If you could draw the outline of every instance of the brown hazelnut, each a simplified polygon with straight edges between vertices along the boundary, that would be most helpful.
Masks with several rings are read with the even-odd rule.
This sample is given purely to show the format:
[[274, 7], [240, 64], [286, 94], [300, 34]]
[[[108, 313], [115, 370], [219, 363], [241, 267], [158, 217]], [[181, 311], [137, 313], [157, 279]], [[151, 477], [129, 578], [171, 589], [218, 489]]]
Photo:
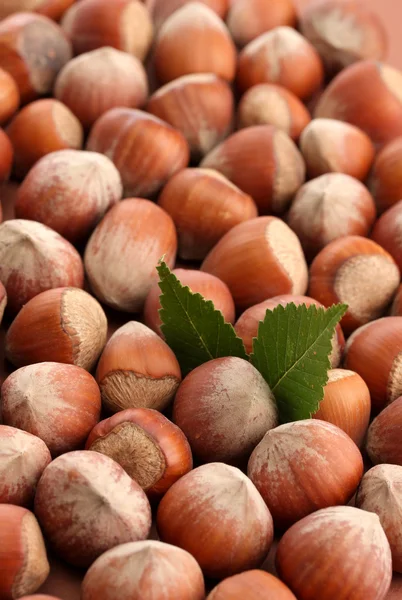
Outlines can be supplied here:
[[23, 178], [37, 161], [49, 153], [66, 149], [81, 149], [83, 144], [83, 130], [79, 121], [64, 104], [54, 99], [42, 99], [29, 104], [17, 113], [7, 128], [7, 132], [14, 149], [14, 173], [19, 178]]
[[393, 303], [392, 303], [390, 311], [390, 315], [395, 316], [402, 316], [402, 285], [400, 285], [394, 297]]
[[93, 428], [98, 422], [100, 417], [101, 403], [100, 391], [94, 378], [84, 369], [74, 365], [51, 362], [42, 362], [21, 368], [9, 375], [1, 387], [1, 414], [4, 424], [20, 429], [36, 436], [45, 442], [53, 456], [81, 448]]
[[402, 466], [402, 454], [400, 440], [400, 433], [402, 425], [402, 397], [390, 400], [391, 403], [383, 409], [380, 413], [372, 422], [368, 431], [366, 449], [372, 463], [375, 464], [387, 463]]
[[6, 338], [6, 355], [12, 364], [18, 367], [41, 362], [52, 361], [80, 366], [88, 371], [92, 369], [100, 355], [106, 342], [107, 330], [107, 320], [101, 305], [90, 295], [81, 289], [64, 287], [49, 290], [37, 295], [24, 305], [8, 330]]
[[3, 284], [0, 281], [0, 324], [1, 324], [4, 314], [5, 309], [7, 304], [7, 293]]
[[3, 124], [9, 120], [18, 109], [20, 102], [20, 93], [15, 79], [4, 69], [0, 68], [0, 124]]
[[[159, 30], [168, 17], [180, 8], [192, 0], [144, 0], [146, 5], [149, 9], [156, 29]], [[224, 19], [232, 0], [198, 0], [211, 9], [222, 19]]]
[[246, 45], [262, 34], [279, 26], [287, 26], [291, 27], [295, 26], [297, 16], [294, 4], [291, 0], [271, 0], [268, 2], [265, 0], [236, 0], [232, 2], [227, 19], [227, 24], [233, 38], [237, 45], [241, 47]]
[[57, 21], [62, 15], [76, 0], [3, 0], [3, 1], [0, 7], [0, 20], [12, 14], [22, 12], [30, 12], [32, 11], [46, 16]]
[[[14, 158], [14, 150], [12, 145], [10, 139], [4, 131], [0, 127], [0, 184], [8, 180], [10, 175]], [[0, 207], [0, 218], [2, 215], [2, 210]]]
[[376, 156], [371, 174], [368, 183], [369, 188], [374, 197], [379, 213], [383, 212], [401, 200], [402, 196], [402, 137], [397, 137], [396, 139], [386, 144], [380, 152]]
[[402, 201], [399, 201], [388, 209], [377, 221], [372, 232], [372, 239], [390, 253], [402, 272]]
[[87, 143], [87, 149], [105, 154], [113, 161], [121, 175], [126, 197], [153, 197], [174, 174], [187, 166], [189, 161], [189, 147], [183, 135], [178, 131], [157, 117], [139, 110], [124, 108], [115, 108], [104, 113], [96, 122], [91, 130]]
[[105, 156], [95, 152], [71, 150], [61, 150], [47, 155], [38, 161], [30, 171], [18, 189], [15, 205], [15, 213], [17, 218], [34, 220], [43, 223], [57, 232], [72, 243], [81, 242], [89, 235], [107, 211], [121, 199], [123, 191], [120, 175], [113, 163]]
[[286, 133], [271, 125], [260, 125], [247, 128], [234, 133], [210, 152], [201, 163], [200, 167], [217, 170], [231, 181], [244, 192], [253, 198], [261, 214], [274, 213], [284, 213], [294, 195], [305, 181], [305, 167], [303, 159], [295, 144]]
[[270, 597], [270, 596], [276, 600], [297, 600], [292, 593], [281, 581], [269, 573], [264, 571], [255, 569], [227, 578], [217, 585], [208, 596], [206, 600], [238, 600], [245, 597], [249, 600], [264, 600]]

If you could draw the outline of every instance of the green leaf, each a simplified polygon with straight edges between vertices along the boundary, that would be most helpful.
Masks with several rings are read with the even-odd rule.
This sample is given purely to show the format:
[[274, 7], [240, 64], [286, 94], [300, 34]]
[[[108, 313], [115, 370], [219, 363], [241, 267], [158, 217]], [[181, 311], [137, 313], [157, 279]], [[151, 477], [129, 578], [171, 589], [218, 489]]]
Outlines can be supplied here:
[[318, 409], [324, 394], [324, 387], [329, 379], [327, 373], [330, 368], [329, 356], [332, 349], [331, 341], [337, 324], [347, 310], [347, 305], [339, 304], [326, 309], [291, 303], [284, 307], [280, 305], [272, 311], [268, 310], [263, 321], [259, 324], [258, 335], [253, 341], [253, 352], [250, 358], [251, 362], [263, 375], [275, 396], [281, 422], [288, 422], [310, 418]]
[[209, 300], [205, 300], [201, 294], [191, 292], [187, 286], [183, 286], [178, 279], [170, 270], [165, 262], [161, 261], [157, 267], [160, 279], [159, 286], [162, 292], [160, 297], [161, 307], [159, 311], [162, 322], [161, 329], [168, 344], [176, 355], [181, 367], [183, 376], [196, 367], [208, 361], [218, 357], [233, 356], [248, 359], [242, 340], [237, 336], [232, 325], [225, 322], [224, 318], [221, 312], [215, 308], [213, 302]]

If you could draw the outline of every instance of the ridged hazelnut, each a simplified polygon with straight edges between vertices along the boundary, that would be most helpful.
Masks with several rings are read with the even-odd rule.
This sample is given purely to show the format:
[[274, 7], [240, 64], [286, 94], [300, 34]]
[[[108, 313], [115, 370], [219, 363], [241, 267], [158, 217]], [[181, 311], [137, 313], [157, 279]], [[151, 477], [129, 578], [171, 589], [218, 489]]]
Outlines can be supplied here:
[[134, 0], [81, 0], [74, 4], [65, 14], [61, 23], [62, 28], [72, 42], [74, 53], [79, 54], [106, 46], [110, 46], [133, 55], [143, 62], [148, 53], [153, 37], [153, 27], [149, 12], [142, 2]]
[[7, 71], [0, 67], [0, 124], [3, 124], [9, 120], [17, 110], [20, 103], [20, 93], [16, 81]]
[[[227, 285], [219, 279], [213, 275], [196, 270], [182, 269], [174, 269], [173, 273], [184, 286], [188, 286], [193, 293], [199, 293], [207, 300], [211, 300], [217, 310], [221, 311], [226, 322], [234, 324], [235, 318], [235, 308], [233, 299]], [[160, 317], [159, 310], [161, 308], [160, 299], [161, 291], [156, 281], [152, 286], [148, 294], [144, 307], [144, 318], [145, 324], [163, 338], [161, 327], [162, 322]]]
[[380, 317], [384, 314], [398, 287], [400, 280], [400, 272], [392, 256], [380, 246], [371, 240], [357, 236], [345, 236], [331, 242], [321, 250], [312, 263], [310, 269], [310, 276], [309, 295], [328, 307], [336, 303], [344, 303], [348, 305], [348, 310], [341, 322], [344, 332], [348, 335], [361, 326]]
[[280, 26], [259, 36], [247, 45], [242, 51], [239, 56], [236, 79], [237, 84], [241, 91], [245, 91], [257, 84], [270, 83], [281, 85], [302, 99], [310, 98], [321, 86], [323, 79], [323, 67], [319, 56], [313, 46], [294, 29], [290, 27]]
[[27, 12], [23, 12], [9, 16], [0, 22], [0, 67], [8, 72], [15, 80], [19, 89], [22, 103], [26, 103], [51, 92], [57, 74], [60, 70], [72, 57], [72, 50], [70, 42], [58, 25], [45, 16]]
[[202, 462], [215, 462], [238, 463], [244, 459], [248, 459], [251, 453], [267, 432], [278, 425], [278, 414], [274, 396], [265, 380], [255, 367], [245, 360], [235, 357], [225, 357], [211, 360], [196, 368], [188, 374], [178, 388], [173, 405], [173, 420], [185, 434], [196, 457]]
[[293, 0], [271, 0], [268, 2], [265, 0], [235, 0], [231, 5], [227, 18], [227, 25], [234, 40], [238, 46], [242, 47], [246, 45], [262, 34], [275, 28], [281, 26], [295, 27], [297, 15]]
[[81, 596], [82, 600], [116, 600], [116, 598], [135, 600], [153, 600], [157, 598], [169, 600], [203, 600], [205, 596], [204, 581], [200, 567], [189, 553], [177, 547], [154, 540], [149, 540], [141, 542], [134, 542], [121, 545], [108, 551], [95, 561], [86, 574], [82, 585]]
[[46, 16], [54, 20], [58, 21], [62, 15], [76, 0], [3, 0], [3, 1], [0, 7], [0, 20], [12, 14], [22, 12], [30, 12], [32, 11]]
[[[355, 63], [340, 72], [329, 85], [320, 97], [314, 112], [315, 118], [329, 118], [347, 122], [356, 126], [365, 132], [377, 146], [383, 145], [397, 137], [402, 135], [402, 73], [396, 69], [383, 63], [366, 60]], [[374, 105], [377, 110], [372, 110]]]
[[356, 330], [349, 339], [346, 345], [344, 360], [344, 367], [358, 373], [364, 380], [370, 391], [372, 406], [375, 411], [382, 410], [387, 404], [392, 402], [402, 395], [402, 318], [397, 316], [379, 319], [365, 325]]
[[368, 183], [369, 188], [375, 199], [380, 214], [401, 200], [402, 196], [402, 137], [398, 137], [384, 146], [384, 147], [376, 156], [371, 174]]
[[16, 217], [40, 222], [50, 227], [72, 243], [81, 242], [89, 235], [107, 211], [121, 199], [123, 191], [120, 175], [113, 163], [105, 156], [94, 152], [71, 150], [61, 150], [47, 155], [38, 161], [30, 171], [18, 189], [17, 196], [14, 204]]
[[402, 466], [402, 450], [400, 440], [400, 435], [402, 424], [402, 396], [394, 400], [380, 412], [372, 422], [368, 431], [366, 449], [372, 463], [375, 464], [387, 463]]
[[146, 495], [137, 483], [114, 460], [97, 452], [87, 451], [75, 451], [63, 455], [55, 459], [45, 470], [38, 484], [35, 499], [35, 514], [50, 545], [63, 560], [75, 566], [87, 567], [104, 552], [120, 544], [146, 539], [150, 531], [151, 523], [151, 510]]
[[118, 310], [129, 312], [138, 312], [142, 310], [149, 291], [153, 283], [158, 280], [157, 263], [162, 256], [171, 269], [174, 265], [177, 248], [177, 237], [173, 221], [167, 213], [151, 201], [137, 198], [121, 201], [109, 211], [93, 232], [85, 249], [84, 261], [86, 271], [92, 290], [101, 301]]
[[196, 168], [182, 170], [170, 179], [159, 196], [158, 203], [172, 218], [177, 229], [178, 239], [178, 253], [184, 260], [202, 260], [219, 240], [234, 226], [258, 216], [256, 204], [250, 196], [242, 191], [229, 180], [220, 173], [211, 169]]
[[7, 128], [7, 132], [14, 149], [14, 173], [19, 178], [23, 178], [34, 165], [44, 156], [55, 151], [67, 149], [81, 149], [83, 144], [83, 129], [79, 121], [64, 104], [54, 99], [42, 99], [29, 104], [17, 113]]
[[202, 263], [201, 270], [214, 275], [226, 283], [231, 291], [236, 306], [240, 309], [245, 309], [266, 299], [282, 294], [304, 294], [307, 288], [308, 280], [307, 266], [299, 240], [292, 230], [281, 220], [275, 217], [259, 217], [238, 225], [231, 229], [217, 244], [210, 252]]
[[[172, 14], [184, 5], [190, 2], [192, 0], [144, 0], [149, 9], [156, 29], [159, 30], [161, 26], [166, 20]], [[221, 19], [224, 19], [228, 10], [231, 0], [198, 0], [212, 9]]]
[[8, 301], [7, 306], [14, 313], [18, 312], [23, 305], [38, 294], [46, 290], [63, 286], [83, 287], [84, 279], [83, 264], [80, 256], [74, 247], [57, 233], [50, 228], [38, 222], [20, 219], [7, 220], [0, 225], [0, 279], [6, 289]]
[[[251, 87], [242, 97], [239, 103], [237, 111], [237, 120], [238, 128], [245, 128], [257, 125], [272, 125], [282, 130], [290, 136], [293, 140], [297, 140], [302, 132], [311, 120], [310, 114], [302, 102], [291, 92], [282, 86], [266, 83], [262, 83]], [[242, 3], [237, 0], [235, 6]]]
[[123, 410], [96, 425], [89, 436], [86, 445], [86, 449], [102, 453], [113, 459], [122, 466], [127, 473], [139, 484], [149, 497], [156, 498], [163, 496], [166, 492], [175, 482], [192, 469], [193, 463], [189, 443], [181, 430], [158, 411], [149, 409], [138, 408]]
[[331, 75], [360, 60], [368, 59], [383, 60], [386, 56], [388, 48], [387, 35], [379, 16], [361, 4], [349, 0], [340, 3], [335, 0], [326, 0], [326, 1], [313, 5], [302, 11], [300, 21], [300, 31], [313, 45], [320, 55], [327, 73]]
[[166, 83], [185, 75], [193, 73], [212, 73], [228, 81], [232, 81], [235, 76], [237, 55], [235, 46], [228, 30], [223, 22], [211, 8], [201, 2], [188, 2], [172, 14], [163, 24], [156, 37], [153, 57], [156, 75], [161, 83]]
[[14, 600], [24, 595], [35, 593], [48, 577], [50, 569], [47, 557], [44, 540], [38, 523], [34, 515], [27, 509], [17, 506], [6, 504], [0, 504], [0, 527], [1, 535], [0, 558], [0, 597], [5, 600]]
[[386, 535], [391, 549], [392, 557], [393, 571], [402, 572], [402, 534], [400, 526], [400, 516], [402, 509], [402, 466], [387, 464], [382, 464], [370, 469], [364, 476], [361, 482], [356, 499], [356, 506], [361, 509], [376, 514], [379, 518]]
[[228, 578], [224, 580], [215, 587], [207, 597], [207, 600], [238, 600], [241, 598], [248, 598], [248, 600], [264, 600], [271, 597], [277, 600], [297, 600], [292, 592], [278, 579], [269, 573], [261, 570], [250, 570]]
[[[251, 354], [253, 347], [253, 338], [257, 337], [259, 324], [264, 319], [267, 310], [273, 310], [279, 305], [285, 306], [290, 303], [294, 303], [297, 306], [304, 304], [308, 307], [314, 305], [318, 307], [323, 307], [320, 303], [314, 299], [307, 296], [287, 294], [276, 296], [252, 306], [243, 312], [235, 324], [235, 329], [236, 333], [243, 341], [247, 353]], [[332, 351], [330, 356], [330, 360], [332, 368], [336, 368], [340, 363], [343, 351], [345, 345], [345, 341], [341, 326], [338, 324], [332, 340]]]
[[1, 386], [1, 414], [4, 424], [20, 429], [36, 436], [45, 442], [53, 457], [83, 447], [87, 437], [100, 418], [101, 402], [100, 391], [94, 378], [86, 370], [74, 365], [51, 362], [42, 362], [21, 368], [9, 375]]
[[309, 419], [282, 425], [267, 432], [250, 457], [247, 470], [248, 475], [261, 494], [272, 515], [275, 525], [281, 529], [286, 528], [313, 512], [326, 507], [345, 504], [352, 498], [363, 475], [363, 460], [359, 449], [346, 433], [336, 426], [320, 420]]
[[126, 197], [150, 197], [157, 193], [174, 174], [187, 166], [189, 161], [189, 147], [183, 135], [165, 122], [152, 115], [139, 110], [123, 108], [116, 108], [108, 111], [98, 119], [91, 130], [87, 143], [87, 149], [105, 154], [113, 161], [121, 175]]
[[51, 455], [45, 443], [37, 437], [13, 427], [5, 425], [0, 425], [0, 503], [24, 506], [30, 506], [33, 501], [37, 484], [45, 468], [51, 461]]
[[[14, 158], [14, 150], [12, 145], [10, 139], [6, 133], [0, 128], [0, 184], [8, 180], [10, 175]], [[0, 216], [2, 216], [2, 211], [0, 208]]]
[[167, 344], [153, 331], [140, 322], [130, 321], [116, 331], [105, 346], [98, 364], [96, 376], [101, 392], [104, 406], [110, 411], [115, 412], [130, 408], [150, 408], [163, 411], [173, 398], [181, 381], [181, 373], [179, 364], [173, 352]]
[[402, 316], [402, 285], [400, 285], [394, 298], [393, 302], [391, 306], [390, 313], [391, 316]]
[[399, 268], [402, 272], [402, 200], [387, 209], [376, 222], [371, 236], [373, 240], [391, 254]]
[[284, 212], [295, 194], [304, 182], [305, 178], [305, 167], [303, 159], [295, 144], [286, 133], [271, 125], [260, 125], [243, 129], [233, 134], [206, 155], [200, 166], [206, 168], [217, 170], [231, 181], [244, 192], [253, 198], [261, 214]]
[[147, 111], [165, 121], [183, 134], [189, 145], [192, 157], [195, 161], [199, 160], [228, 135], [232, 125], [234, 113], [234, 99], [232, 91], [228, 83], [211, 73], [198, 73], [180, 77], [160, 88], [151, 96], [146, 107]]
[[123, 107], [136, 108], [144, 105], [148, 94], [148, 84], [145, 70], [141, 63], [136, 57], [111, 47], [103, 47], [78, 56], [65, 65], [56, 79], [54, 90], [54, 96], [68, 107], [86, 129], [90, 128], [97, 119], [110, 109], [117, 107]]
[[157, 513], [157, 528], [161, 540], [187, 550], [198, 562], [206, 577], [223, 578], [261, 565], [267, 555], [273, 540], [273, 525], [270, 513], [259, 493], [251, 481], [237, 468], [221, 463], [211, 463], [197, 468], [181, 478], [172, 486], [161, 500]]
[[318, 411], [313, 416], [313, 418], [332, 423], [347, 433], [357, 446], [361, 446], [365, 437], [370, 421], [371, 404], [370, 391], [361, 376], [354, 372], [344, 369], [333, 369], [328, 371], [328, 381], [324, 389], [324, 397], [320, 404]]
[[343, 173], [362, 181], [366, 179], [374, 159], [374, 146], [370, 139], [363, 131], [348, 123], [332, 119], [313, 119], [304, 129], [300, 138], [300, 149], [306, 164], [307, 173], [311, 179], [327, 173]]
[[81, 289], [70, 287], [63, 287], [42, 292], [25, 304], [12, 323], [8, 330], [6, 338], [6, 354], [11, 363], [18, 367], [36, 363], [51, 361], [75, 365], [90, 371], [94, 366], [106, 343], [107, 329], [107, 321], [105, 313], [99, 303], [90, 295]]
[[323, 599], [328, 600], [345, 600], [349, 598], [360, 598], [366, 600], [384, 600], [390, 587], [392, 576], [392, 563], [390, 547], [377, 515], [349, 506], [323, 509], [303, 519], [291, 527], [284, 535], [279, 543], [276, 558], [276, 565], [281, 578], [295, 594], [299, 600]]
[[376, 218], [376, 208], [373, 198], [363, 183], [348, 175], [341, 173], [328, 173], [311, 180], [300, 188], [293, 201], [287, 217], [287, 223], [299, 238], [307, 259], [313, 259], [316, 254], [331, 242], [345, 236], [368, 236]]

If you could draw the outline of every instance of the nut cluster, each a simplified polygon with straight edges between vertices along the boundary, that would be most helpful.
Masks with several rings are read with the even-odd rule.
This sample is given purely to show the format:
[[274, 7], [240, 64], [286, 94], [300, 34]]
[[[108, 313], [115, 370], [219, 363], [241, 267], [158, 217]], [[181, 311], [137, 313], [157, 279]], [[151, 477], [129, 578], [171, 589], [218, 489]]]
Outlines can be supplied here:
[[[292, 0], [0, 0], [0, 196], [0, 317], [4, 363], [0, 372], [0, 600], [67, 600], [64, 582], [79, 582], [75, 600], [388, 600], [402, 566], [402, 73], [386, 62], [388, 42], [382, 23], [361, 2], [324, 0], [300, 10]], [[250, 353], [266, 311], [292, 304], [328, 308], [337, 303], [348, 304], [347, 312], [334, 330], [322, 403], [307, 419], [283, 423], [274, 387], [248, 359], [220, 354], [186, 373], [163, 328], [157, 266], [161, 258], [181, 283], [213, 303]], [[60, 577], [53, 558], [81, 571]]]

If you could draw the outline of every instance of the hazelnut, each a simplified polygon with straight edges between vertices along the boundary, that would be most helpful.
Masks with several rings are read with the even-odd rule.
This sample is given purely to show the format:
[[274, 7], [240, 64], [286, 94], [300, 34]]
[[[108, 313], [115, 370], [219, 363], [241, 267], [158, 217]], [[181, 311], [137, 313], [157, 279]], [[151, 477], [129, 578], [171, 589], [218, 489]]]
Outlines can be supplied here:
[[286, 133], [271, 125], [259, 125], [244, 129], [233, 134], [215, 148], [205, 157], [200, 166], [206, 168], [217, 170], [230, 180], [244, 192], [253, 197], [261, 214], [273, 213], [281, 213], [285, 211], [294, 195], [305, 181], [305, 167], [303, 159], [295, 144]]
[[307, 172], [310, 178], [318, 177], [327, 173], [343, 173], [359, 180], [365, 180], [374, 159], [374, 147], [369, 137], [362, 131], [353, 125], [332, 119], [313, 119], [305, 128], [300, 138], [300, 149], [306, 164]]
[[382, 410], [369, 427], [366, 446], [367, 452], [373, 464], [388, 463], [402, 466], [402, 451], [400, 441], [400, 433], [402, 425], [402, 397], [398, 397]]
[[140, 61], [135, 57], [129, 54], [110, 47], [103, 47], [78, 56], [69, 62], [60, 72], [55, 83], [54, 92], [55, 97], [66, 105], [80, 121], [85, 128], [90, 128], [98, 118], [108, 110], [115, 107], [140, 107], [145, 103], [148, 93], [148, 85], [146, 73]]
[[71, 40], [75, 54], [80, 54], [106, 46], [110, 46], [128, 53], [143, 61], [148, 53], [153, 37], [153, 27], [149, 12], [142, 2], [134, 0], [81, 0], [71, 6], [62, 19], [61, 25], [64, 31]]
[[279, 26], [285, 26], [294, 27], [296, 23], [297, 14], [292, 0], [270, 0], [267, 4], [266, 0], [237, 0], [231, 4], [227, 20], [227, 25], [234, 40], [238, 46], [242, 47], [246, 45], [262, 34]]
[[380, 246], [374, 242], [362, 237], [349, 235], [332, 241], [322, 249], [311, 264], [310, 275], [309, 295], [328, 307], [338, 302], [347, 304], [349, 308], [341, 323], [343, 330], [348, 335], [361, 326], [382, 316], [397, 290], [400, 280], [400, 272], [393, 258]]
[[393, 316], [402, 316], [402, 284], [398, 289], [393, 301], [391, 308], [390, 313]]
[[122, 467], [109, 457], [93, 451], [75, 451], [63, 455], [55, 459], [45, 470], [38, 484], [35, 499], [35, 512], [44, 533], [51, 546], [64, 561], [76, 566], [87, 567], [104, 552], [122, 543], [147, 539], [151, 525], [151, 509], [145, 494], [138, 484], [128, 476]]
[[360, 181], [348, 175], [341, 173], [328, 173], [306, 183], [300, 188], [293, 201], [287, 217], [287, 223], [297, 235], [301, 243], [307, 259], [311, 259], [331, 242], [345, 236], [368, 236], [376, 217], [376, 209], [374, 201], [367, 189]]
[[270, 83], [281, 85], [302, 99], [310, 98], [321, 86], [323, 79], [323, 67], [319, 55], [311, 44], [293, 28], [285, 26], [279, 26], [259, 36], [247, 45], [241, 52], [239, 56], [236, 79], [237, 84], [241, 91], [245, 91], [257, 84]]
[[311, 42], [320, 55], [328, 74], [333, 75], [351, 64], [363, 59], [383, 60], [387, 53], [387, 36], [380, 18], [361, 4], [349, 0], [340, 3], [335, 0], [327, 0], [309, 7], [301, 13], [300, 26], [301, 33]]
[[365, 600], [381, 600], [385, 598], [392, 579], [392, 564], [390, 547], [377, 515], [349, 506], [326, 508], [306, 517], [291, 527], [285, 534], [279, 543], [276, 559], [276, 565], [281, 578], [295, 594], [299, 600], [309, 600], [313, 598], [329, 600], [346, 600], [346, 598], [361, 598]]
[[177, 237], [173, 221], [167, 213], [150, 201], [137, 198], [121, 201], [108, 212], [92, 234], [86, 247], [84, 258], [85, 268], [92, 290], [101, 301], [118, 310], [129, 312], [138, 312], [142, 310], [149, 291], [153, 283], [159, 279], [156, 267], [162, 255], [169, 267], [173, 268], [177, 247]]
[[332, 423], [347, 433], [357, 446], [361, 446], [365, 437], [369, 425], [371, 406], [370, 391], [361, 376], [354, 372], [344, 369], [333, 369], [328, 372], [328, 382], [324, 389], [324, 397], [317, 412], [313, 416], [313, 418]]
[[266, 299], [282, 294], [305, 294], [308, 282], [308, 274], [307, 267], [301, 246], [297, 237], [289, 227], [281, 220], [275, 217], [260, 217], [239, 224], [226, 233], [207, 256], [201, 266], [201, 270], [215, 275], [227, 284], [237, 307], [243, 310]]
[[252, 198], [243, 192], [220, 173], [211, 169], [194, 168], [182, 170], [170, 179], [159, 196], [158, 203], [172, 218], [177, 229], [178, 239], [178, 253], [184, 260], [202, 260], [219, 240], [231, 229], [238, 224], [258, 216], [257, 208]]
[[53, 456], [81, 448], [92, 429], [100, 419], [101, 400], [99, 389], [95, 380], [86, 370], [74, 365], [51, 362], [43, 362], [21, 368], [9, 375], [1, 387], [1, 412], [3, 423], [33, 434], [45, 442]]
[[20, 102], [20, 98], [19, 89], [15, 80], [7, 71], [0, 67], [0, 124], [3, 124], [9, 120], [18, 109]]
[[402, 201], [399, 201], [388, 209], [377, 221], [372, 232], [372, 239], [390, 253], [401, 271], [402, 271]]
[[22, 598], [19, 599], [22, 600], [60, 600], [60, 598], [56, 598], [55, 596], [51, 596], [43, 594], [36, 594], [34, 595], [25, 596]]
[[370, 391], [372, 406], [375, 411], [382, 410], [386, 404], [392, 402], [402, 394], [402, 379], [401, 375], [402, 355], [402, 317], [387, 317], [376, 320], [361, 327], [354, 332], [347, 342], [344, 357], [344, 367], [357, 372], [364, 380]]
[[9, 328], [6, 337], [6, 355], [12, 364], [18, 367], [40, 362], [53, 361], [79, 366], [89, 371], [93, 368], [106, 342], [107, 330], [107, 320], [101, 305], [90, 295], [81, 289], [69, 287], [63, 287], [42, 292], [25, 304]]
[[[215, 276], [197, 270], [179, 269], [174, 269], [173, 273], [180, 281], [184, 286], [188, 286], [193, 293], [199, 293], [207, 300], [211, 300], [217, 310], [220, 310], [226, 322], [234, 324], [235, 318], [235, 308], [233, 299], [227, 285]], [[161, 327], [162, 322], [160, 317], [159, 310], [161, 308], [160, 299], [161, 291], [157, 282], [152, 285], [147, 297], [144, 308], [144, 318], [145, 324], [163, 338]]]
[[381, 213], [394, 205], [402, 199], [402, 137], [398, 137], [384, 146], [384, 147], [376, 156], [371, 174], [368, 183], [369, 188], [374, 197], [378, 210]]
[[50, 228], [40, 223], [21, 219], [14, 219], [6, 221], [0, 225], [0, 279], [6, 288], [8, 300], [8, 308], [14, 313], [18, 312], [23, 305], [38, 294], [46, 290], [62, 286], [83, 287], [84, 279], [83, 264], [80, 256], [74, 247], [57, 233]]
[[47, 558], [45, 545], [39, 525], [34, 515], [27, 509], [17, 506], [6, 504], [0, 504], [0, 529], [1, 535], [0, 558], [0, 597], [5, 600], [14, 600], [24, 595], [36, 592], [48, 577], [50, 569]]
[[[184, 5], [190, 2], [190, 0], [145, 0], [146, 5], [148, 6], [156, 29], [159, 30], [161, 26], [166, 20], [172, 14]], [[198, 0], [212, 9], [222, 20], [225, 16], [230, 5], [231, 0]]]
[[147, 111], [162, 119], [181, 132], [188, 142], [193, 160], [198, 161], [228, 135], [232, 125], [234, 110], [234, 100], [232, 91], [228, 83], [211, 73], [201, 74], [197, 73], [180, 77], [160, 88], [150, 98], [146, 107]]
[[[3, 183], [9, 179], [14, 157], [14, 150], [12, 145], [10, 139], [4, 131], [0, 127], [0, 184]], [[0, 217], [2, 213], [2, 211], [0, 207]]]
[[18, 190], [15, 205], [15, 213], [18, 218], [35, 220], [50, 227], [72, 243], [81, 242], [89, 235], [107, 211], [121, 199], [123, 190], [120, 175], [113, 163], [105, 156], [94, 152], [71, 150], [61, 150], [47, 155], [38, 161], [30, 171]]
[[[282, 130], [290, 136], [293, 140], [297, 140], [302, 132], [309, 123], [311, 118], [309, 112], [301, 101], [291, 92], [285, 88], [278, 85], [266, 83], [262, 83], [253, 86], [243, 95], [239, 103], [237, 113], [238, 128], [245, 128], [257, 125], [272, 125]], [[241, 0], [237, 0], [236, 5], [241, 4]]]
[[270, 513], [259, 493], [251, 481], [237, 468], [221, 463], [212, 463], [197, 468], [182, 477], [170, 488], [160, 502], [157, 514], [157, 527], [161, 540], [187, 550], [197, 560], [206, 577], [223, 578], [261, 565], [267, 555], [273, 540], [273, 525]]
[[400, 516], [402, 508], [402, 467], [389, 464], [382, 464], [370, 469], [364, 476], [361, 482], [356, 499], [356, 506], [361, 509], [378, 515], [380, 521], [390, 545], [392, 555], [393, 571], [402, 572], [402, 538], [400, 526]]
[[158, 410], [165, 409], [174, 396], [181, 380], [181, 373], [179, 364], [173, 352], [167, 344], [153, 331], [140, 322], [130, 321], [116, 331], [106, 345], [102, 353], [97, 369], [96, 376], [101, 392], [104, 406], [109, 410], [115, 412], [129, 408], [152, 408]]
[[93, 429], [86, 443], [86, 448], [107, 455], [121, 465], [124, 469], [146, 492], [148, 496], [153, 498], [163, 496], [166, 492], [175, 482], [192, 469], [192, 455], [187, 439], [181, 430], [158, 411], [149, 409], [138, 408], [124, 410], [101, 422]]
[[0, 503], [24, 506], [30, 506], [33, 501], [37, 484], [45, 468], [51, 461], [51, 455], [44, 442], [35, 436], [15, 428], [0, 424]]
[[195, 456], [202, 462], [217, 462], [238, 463], [243, 459], [247, 459], [268, 430], [278, 426], [278, 417], [275, 399], [267, 383], [255, 367], [245, 360], [233, 356], [211, 360], [196, 368], [187, 375], [179, 387], [175, 397], [173, 409], [173, 419], [187, 437]]
[[232, 81], [235, 75], [237, 55], [235, 46], [228, 30], [223, 22], [211, 8], [201, 2], [188, 2], [169, 16], [160, 29], [155, 41], [154, 54], [154, 64], [157, 77], [161, 83], [166, 83], [184, 75], [195, 73], [212, 73], [228, 81]]
[[87, 149], [105, 154], [113, 161], [121, 175], [126, 198], [131, 196], [150, 197], [156, 194], [174, 174], [187, 166], [189, 161], [189, 147], [183, 135], [165, 122], [154, 116], [139, 110], [124, 108], [116, 108], [108, 111], [99, 118], [91, 130], [87, 143]]
[[204, 581], [200, 567], [189, 553], [181, 549], [159, 541], [147, 540], [147, 541], [127, 543], [110, 550], [97, 559], [87, 572], [83, 582], [81, 596], [82, 600], [114, 600], [118, 598], [125, 600], [153, 600], [157, 598], [188, 600], [203, 600], [205, 596]]
[[9, 16], [0, 22], [0, 67], [8, 72], [16, 81], [23, 104], [51, 92], [57, 74], [60, 70], [72, 57], [72, 50], [70, 42], [59, 26], [47, 17], [27, 12], [22, 12]]
[[206, 600], [237, 600], [241, 598], [246, 598], [249, 600], [264, 600], [270, 597], [275, 598], [275, 600], [297, 600], [292, 592], [278, 579], [272, 575], [262, 570], [250, 570], [228, 578], [224, 580], [216, 586], [208, 596]]
[[59, 150], [70, 149], [81, 149], [83, 144], [83, 130], [79, 121], [65, 105], [54, 99], [42, 99], [27, 105], [17, 114], [8, 126], [7, 131], [14, 149], [14, 173], [19, 178], [23, 178], [39, 159], [48, 154]]
[[76, 0], [3, 0], [3, 1], [0, 7], [0, 20], [12, 14], [22, 12], [37, 12], [57, 21], [62, 15]]
[[[243, 312], [237, 321], [235, 325], [236, 334], [242, 339], [248, 354], [251, 354], [253, 346], [253, 338], [257, 337], [258, 331], [259, 323], [264, 320], [267, 310], [273, 310], [279, 305], [285, 306], [291, 302], [298, 306], [302, 304], [309, 306], [314, 305], [318, 307], [323, 307], [320, 303], [312, 298], [306, 296], [285, 294], [276, 296], [252, 306]], [[340, 363], [345, 343], [344, 336], [340, 325], [338, 324], [332, 340], [332, 351], [330, 356], [330, 360], [332, 368], [336, 368]]]
[[[383, 145], [397, 137], [402, 135], [402, 73], [394, 68], [379, 62], [368, 60], [363, 60], [351, 65], [338, 74], [322, 94], [315, 109], [314, 118], [329, 118], [347, 122], [357, 126], [367, 134], [377, 146]], [[374, 105], [377, 110], [372, 110]]]
[[4, 286], [0, 281], [0, 324], [1, 324], [6, 306], [7, 304], [7, 294]]
[[320, 420], [309, 419], [282, 425], [268, 432], [252, 453], [248, 465], [248, 475], [259, 491], [271, 512], [275, 525], [281, 529], [286, 528], [316, 510], [331, 506], [345, 504], [352, 498], [363, 475], [363, 461], [359, 449], [346, 433], [336, 426]]

